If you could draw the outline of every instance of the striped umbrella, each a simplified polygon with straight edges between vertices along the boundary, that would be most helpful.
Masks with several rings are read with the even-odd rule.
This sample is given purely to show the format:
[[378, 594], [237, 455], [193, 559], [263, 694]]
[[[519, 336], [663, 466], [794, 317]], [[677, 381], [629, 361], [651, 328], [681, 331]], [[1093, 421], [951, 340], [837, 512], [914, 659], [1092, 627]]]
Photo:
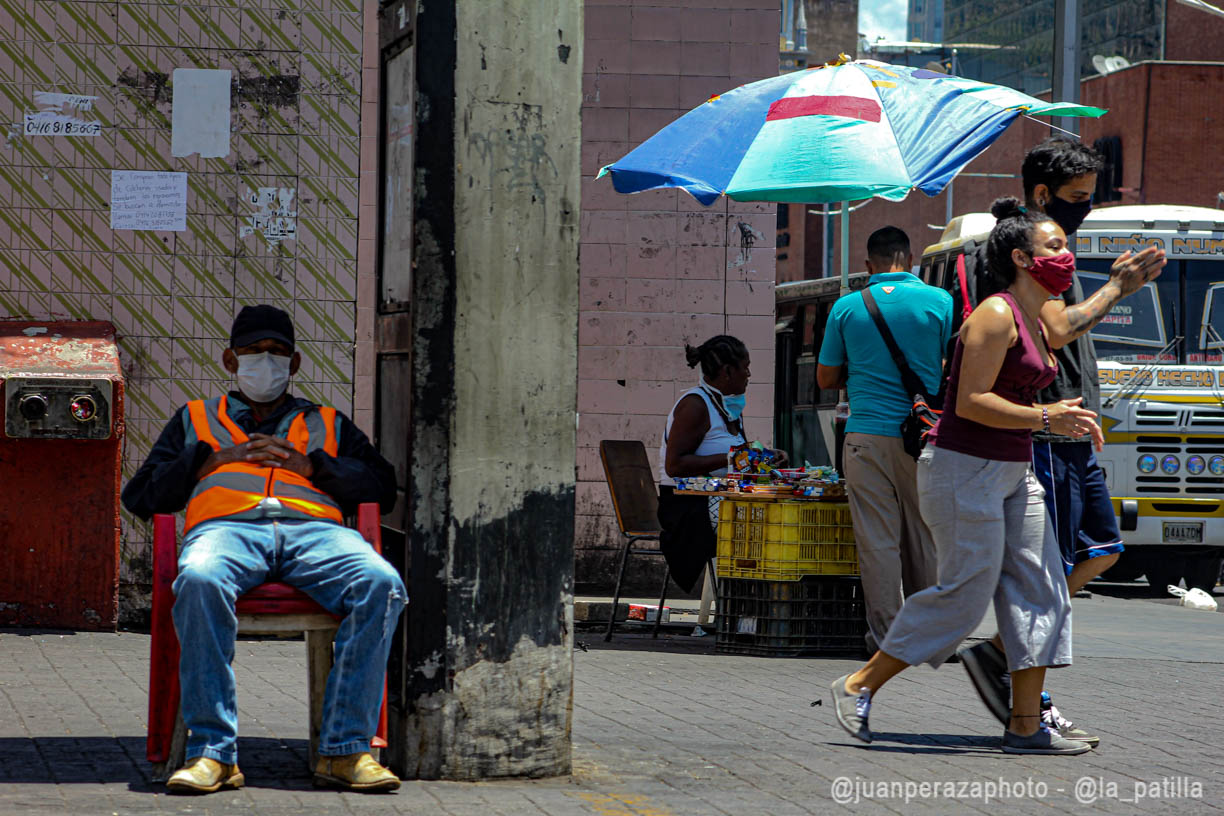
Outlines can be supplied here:
[[[915, 188], [932, 197], [942, 191], [961, 169], [984, 150], [1019, 116], [1029, 114], [1099, 117], [1107, 111], [1073, 103], [1048, 103], [1010, 88], [926, 70], [867, 60], [852, 60], [843, 54], [836, 62], [751, 83], [713, 97], [655, 134], [620, 160], [601, 169], [597, 178], [609, 175], [617, 192], [630, 193], [665, 187], [683, 188], [706, 206], [724, 194], [735, 200], [810, 203], [845, 202], [877, 197], [900, 202]], [[848, 206], [841, 207], [841, 276], [844, 289], [848, 280]]]
[[680, 187], [708, 206], [722, 194], [736, 200], [817, 203], [877, 198], [900, 201], [914, 188], [932, 196], [942, 191], [952, 178], [1022, 114], [1099, 117], [1105, 110], [1071, 103], [1049, 103], [1006, 87], [930, 71], [866, 60], [852, 60], [844, 56], [835, 63], [764, 79], [715, 96], [667, 126], [618, 161], [601, 169], [599, 176], [610, 175], [616, 191], [630, 193], [665, 187]]

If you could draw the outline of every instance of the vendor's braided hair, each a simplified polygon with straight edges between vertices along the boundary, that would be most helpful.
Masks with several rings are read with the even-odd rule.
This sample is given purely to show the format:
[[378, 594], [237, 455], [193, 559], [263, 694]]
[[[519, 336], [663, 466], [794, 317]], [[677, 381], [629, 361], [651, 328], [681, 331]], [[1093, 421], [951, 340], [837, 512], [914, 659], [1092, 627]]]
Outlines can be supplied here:
[[1052, 220], [1048, 215], [1023, 206], [1017, 198], [1008, 196], [997, 199], [993, 204], [991, 210], [997, 221], [989, 236], [987, 247], [987, 258], [990, 271], [1004, 288], [1015, 280], [1016, 270], [1012, 257], [1012, 250], [1017, 248], [1032, 255], [1033, 249], [1032, 231], [1036, 225]]
[[696, 348], [685, 344], [686, 363], [691, 369], [700, 363], [702, 372], [707, 381], [716, 377], [726, 365], [737, 366], [750, 355], [743, 342], [733, 336], [719, 335], [709, 339]]

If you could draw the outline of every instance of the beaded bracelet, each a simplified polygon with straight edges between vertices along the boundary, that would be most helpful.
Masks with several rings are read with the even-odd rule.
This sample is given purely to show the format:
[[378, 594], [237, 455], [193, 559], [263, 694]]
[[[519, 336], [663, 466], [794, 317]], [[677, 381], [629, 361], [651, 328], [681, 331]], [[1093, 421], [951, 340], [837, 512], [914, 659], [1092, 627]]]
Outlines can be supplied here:
[[1050, 424], [1048, 411], [1048, 407], [1044, 406], [1042, 408], [1042, 420], [1045, 432], [1050, 432]]

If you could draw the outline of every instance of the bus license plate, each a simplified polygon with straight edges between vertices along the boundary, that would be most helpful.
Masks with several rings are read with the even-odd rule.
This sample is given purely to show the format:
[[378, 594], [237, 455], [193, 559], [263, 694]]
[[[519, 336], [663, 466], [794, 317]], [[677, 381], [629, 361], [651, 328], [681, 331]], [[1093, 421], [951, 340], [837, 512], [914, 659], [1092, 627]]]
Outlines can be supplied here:
[[1176, 543], [1201, 544], [1203, 540], [1203, 522], [1189, 522], [1177, 523], [1163, 522], [1163, 543]]

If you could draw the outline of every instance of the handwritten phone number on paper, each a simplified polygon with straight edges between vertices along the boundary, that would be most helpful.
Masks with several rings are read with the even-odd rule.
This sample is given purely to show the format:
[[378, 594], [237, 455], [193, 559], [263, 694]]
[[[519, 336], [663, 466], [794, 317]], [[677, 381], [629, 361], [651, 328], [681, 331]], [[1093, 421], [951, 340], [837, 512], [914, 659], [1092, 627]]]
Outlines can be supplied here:
[[101, 129], [101, 124], [97, 122], [84, 122], [62, 119], [49, 120], [41, 119], [34, 115], [26, 115], [25, 120], [24, 131], [25, 135], [39, 135], [43, 136], [58, 135], [81, 136], [95, 136], [99, 134]]

